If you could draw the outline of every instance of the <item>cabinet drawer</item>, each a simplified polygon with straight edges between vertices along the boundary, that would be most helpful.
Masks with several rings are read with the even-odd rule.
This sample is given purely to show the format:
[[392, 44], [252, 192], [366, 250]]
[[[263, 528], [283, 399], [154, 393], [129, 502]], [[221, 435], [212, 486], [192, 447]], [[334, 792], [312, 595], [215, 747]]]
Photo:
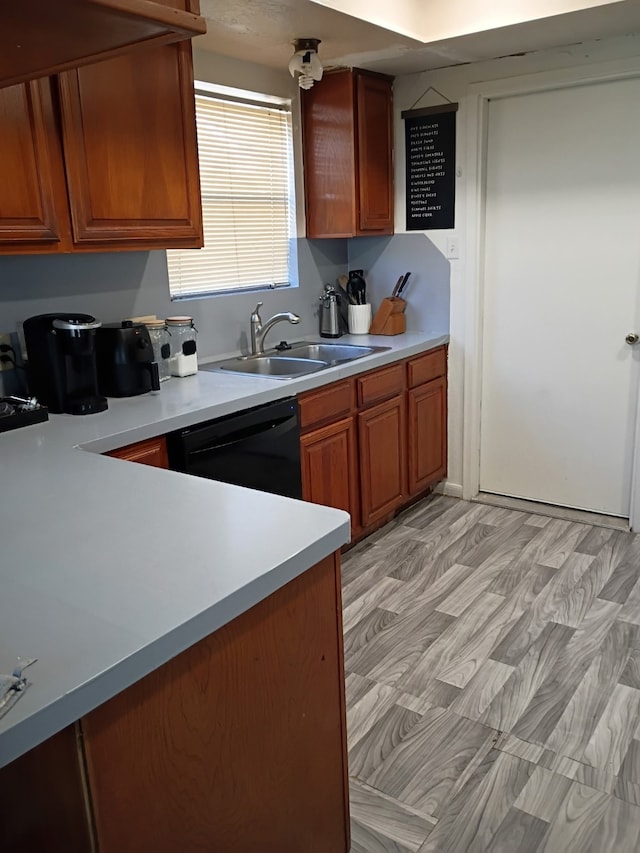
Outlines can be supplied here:
[[402, 363], [398, 363], [386, 368], [379, 370], [357, 379], [357, 390], [358, 404], [361, 408], [392, 397], [401, 392], [404, 387], [404, 367]]
[[441, 347], [437, 349], [415, 358], [408, 361], [408, 387], [413, 388], [446, 374], [446, 347]]
[[298, 396], [299, 416], [299, 422], [301, 430], [305, 430], [323, 423], [343, 417], [351, 412], [353, 405], [353, 380], [345, 380], [302, 395]]
[[168, 469], [168, 461], [166, 441], [165, 436], [161, 436], [137, 443], [126, 446], [105, 454], [110, 456], [124, 460], [161, 468]]

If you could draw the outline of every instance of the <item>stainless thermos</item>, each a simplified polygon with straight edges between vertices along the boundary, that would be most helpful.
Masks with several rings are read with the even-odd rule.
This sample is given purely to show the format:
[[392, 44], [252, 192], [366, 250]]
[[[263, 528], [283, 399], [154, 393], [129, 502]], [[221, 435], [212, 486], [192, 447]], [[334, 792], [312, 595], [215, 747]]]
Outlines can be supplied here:
[[333, 286], [326, 284], [324, 292], [320, 299], [321, 304], [320, 317], [320, 336], [328, 338], [336, 338], [342, 335], [340, 316], [339, 296]]

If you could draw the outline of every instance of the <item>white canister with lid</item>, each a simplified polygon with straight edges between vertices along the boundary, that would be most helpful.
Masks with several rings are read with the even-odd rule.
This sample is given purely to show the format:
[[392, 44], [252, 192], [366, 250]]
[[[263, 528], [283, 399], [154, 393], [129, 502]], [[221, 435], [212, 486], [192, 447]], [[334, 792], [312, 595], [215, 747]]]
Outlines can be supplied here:
[[170, 371], [173, 376], [184, 377], [198, 373], [196, 339], [197, 331], [193, 323], [193, 318], [185, 316], [166, 317], [166, 326], [171, 338], [170, 342], [171, 354], [169, 361]]

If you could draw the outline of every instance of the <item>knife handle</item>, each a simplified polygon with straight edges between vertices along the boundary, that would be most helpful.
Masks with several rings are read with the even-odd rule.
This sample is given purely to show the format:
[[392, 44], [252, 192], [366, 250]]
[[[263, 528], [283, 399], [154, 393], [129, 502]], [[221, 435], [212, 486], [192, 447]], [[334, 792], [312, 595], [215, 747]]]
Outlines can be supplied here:
[[399, 290], [398, 290], [396, 296], [400, 296], [411, 274], [411, 272], [407, 272], [402, 280]]

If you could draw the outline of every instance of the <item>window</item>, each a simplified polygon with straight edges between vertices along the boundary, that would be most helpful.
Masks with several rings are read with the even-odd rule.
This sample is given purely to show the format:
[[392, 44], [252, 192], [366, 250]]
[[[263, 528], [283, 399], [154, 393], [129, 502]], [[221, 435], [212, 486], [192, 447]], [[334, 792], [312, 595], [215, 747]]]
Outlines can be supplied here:
[[173, 299], [202, 296], [227, 291], [289, 286], [295, 278], [290, 272], [296, 268], [295, 243], [295, 216], [291, 114], [290, 101], [209, 84], [196, 82], [196, 113], [204, 230], [204, 248], [199, 250], [167, 250], [170, 294]]

